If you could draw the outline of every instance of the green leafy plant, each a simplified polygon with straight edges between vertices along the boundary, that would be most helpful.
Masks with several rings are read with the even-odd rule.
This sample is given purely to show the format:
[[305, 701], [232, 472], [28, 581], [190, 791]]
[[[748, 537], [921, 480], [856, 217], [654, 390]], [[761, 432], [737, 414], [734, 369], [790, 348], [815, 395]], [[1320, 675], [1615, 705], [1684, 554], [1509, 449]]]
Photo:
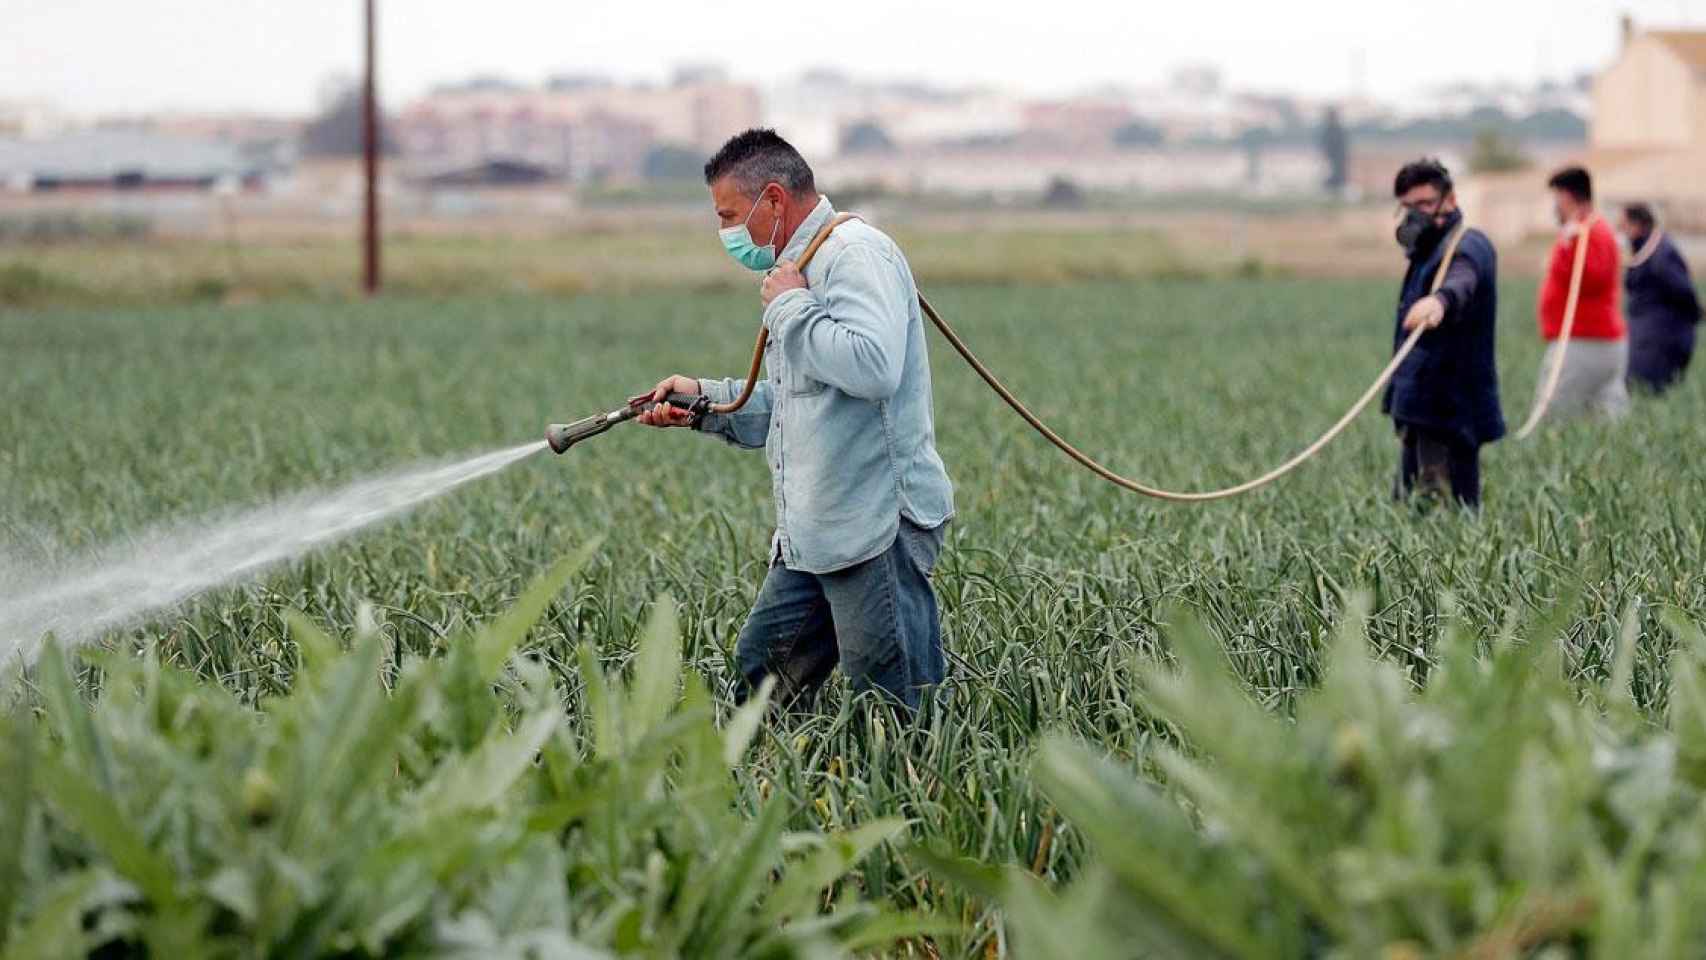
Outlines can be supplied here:
[[1706, 839], [1706, 638], [1678, 619], [1673, 628], [1687, 639], [1672, 665], [1668, 726], [1650, 723], [1629, 697], [1636, 620], [1628, 619], [1608, 686], [1584, 698], [1564, 677], [1555, 626], [1523, 640], [1502, 636], [1484, 650], [1469, 630], [1448, 629], [1434, 670], [1422, 692], [1393, 664], [1369, 658], [1361, 614], [1345, 619], [1322, 686], [1299, 699], [1295, 720], [1264, 711], [1232, 676], [1219, 646], [1191, 622], [1172, 632], [1180, 666], [1147, 670], [1141, 707], [1177, 731], [1189, 748], [1158, 743], [1145, 753], [1168, 787], [1069, 739], [1048, 739], [1035, 758], [1034, 775], [1094, 853], [1094, 866], [1058, 895], [1017, 868], [1001, 873], [945, 866], [1005, 903], [1020, 955], [1031, 957], [1521, 957], [1539, 955], [1622, 958], [1699, 956], [1706, 947]]
[[0, 729], [0, 768], [8, 799], [0, 815], [0, 929], [5, 960], [79, 955], [104, 946], [153, 956], [778, 957], [839, 954], [915, 934], [920, 923], [864, 902], [845, 876], [866, 854], [904, 829], [902, 821], [880, 820], [837, 834], [789, 834], [787, 798], [777, 794], [746, 815], [730, 775], [758, 728], [766, 696], [731, 714], [722, 728], [702, 680], [684, 672], [672, 605], [656, 604], [626, 683], [582, 651], [589, 716], [584, 724], [566, 722], [562, 698], [544, 667], [512, 653], [585, 556], [557, 565], [487, 628], [454, 640], [445, 657], [394, 659], [376, 633], [357, 637], [347, 650], [299, 616], [291, 627], [302, 658], [292, 691], [252, 707], [149, 656], [90, 654], [100, 687], [91, 703], [74, 676], [74, 660], [50, 646], [34, 675], [42, 717], [12, 711]]

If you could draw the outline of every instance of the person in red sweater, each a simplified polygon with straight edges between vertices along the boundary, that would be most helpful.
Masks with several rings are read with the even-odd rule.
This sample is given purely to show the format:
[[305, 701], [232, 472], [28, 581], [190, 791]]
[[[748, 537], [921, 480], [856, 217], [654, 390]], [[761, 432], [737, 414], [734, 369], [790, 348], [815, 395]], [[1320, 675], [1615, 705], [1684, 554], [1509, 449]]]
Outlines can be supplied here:
[[1585, 229], [1588, 239], [1576, 313], [1564, 364], [1546, 416], [1562, 420], [1588, 411], [1614, 418], [1626, 412], [1629, 400], [1625, 385], [1628, 351], [1621, 301], [1621, 255], [1613, 227], [1594, 210], [1591, 177], [1586, 169], [1572, 166], [1559, 171], [1549, 181], [1561, 230], [1559, 238], [1552, 250], [1538, 305], [1538, 321], [1541, 335], [1548, 343], [1540, 370], [1536, 402], [1563, 347], [1560, 341], [1575, 260], [1577, 239]]

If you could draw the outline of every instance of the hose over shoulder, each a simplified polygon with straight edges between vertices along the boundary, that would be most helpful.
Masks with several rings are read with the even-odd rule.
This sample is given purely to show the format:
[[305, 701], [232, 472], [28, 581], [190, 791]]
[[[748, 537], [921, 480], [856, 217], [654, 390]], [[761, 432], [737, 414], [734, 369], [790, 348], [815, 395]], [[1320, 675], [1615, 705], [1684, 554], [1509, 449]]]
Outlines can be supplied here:
[[[1215, 490], [1187, 492], [1171, 491], [1145, 484], [1114, 472], [1064, 439], [1024, 405], [970, 349], [938, 312], [920, 295], [921, 307], [942, 335], [1003, 401], [1047, 440], [1080, 465], [1105, 480], [1124, 489], [1163, 501], [1192, 503], [1225, 499], [1255, 490], [1279, 479], [1309, 460], [1340, 435], [1383, 389], [1414, 348], [1425, 330], [1419, 327], [1409, 336], [1375, 380], [1350, 409], [1322, 435], [1296, 455], [1271, 470], [1237, 485]], [[1431, 287], [1436, 292], [1441, 285], [1468, 227], [1461, 223], [1450, 239]]]
[[1583, 222], [1577, 236], [1571, 279], [1558, 339], [1558, 348], [1530, 413], [1515, 435], [1518, 440], [1526, 439], [1536, 430], [1554, 398], [1564, 365], [1578, 308], [1580, 292], [1584, 276], [1586, 256], [1589, 244], [1589, 234], [1598, 217], [1594, 215]]
[[[1262, 474], [1237, 485], [1215, 490], [1186, 492], [1172, 491], [1149, 485], [1114, 472], [1066, 440], [1026, 406], [975, 353], [920, 292], [919, 303], [924, 314], [962, 358], [1009, 407], [1055, 447], [1093, 474], [1119, 487], [1148, 497], [1171, 502], [1194, 503], [1223, 499], [1247, 493], [1278, 480], [1308, 461], [1344, 432], [1347, 427], [1376, 398], [1414, 348], [1425, 331], [1421, 327], [1411, 333], [1367, 390], [1328, 430], [1293, 457]], [[739, 409], [746, 402], [760, 368], [768, 332], [761, 328], [746, 386], [741, 396], [728, 404], [713, 406], [713, 412], [724, 413]], [[1469, 227], [1464, 222], [1450, 236], [1430, 290], [1438, 291]], [[833, 228], [853, 216], [844, 213], [820, 231], [800, 263], [802, 267]]]
[[[758, 333], [751, 363], [740, 394], [728, 403], [712, 404], [708, 411], [717, 414], [728, 414], [740, 410], [750, 399], [761, 371], [763, 357], [768, 341], [768, 328], [761, 325]], [[847, 221], [857, 219], [857, 214], [840, 213], [822, 226], [808, 245], [794, 266], [803, 273], [820, 248], [834, 230]]]

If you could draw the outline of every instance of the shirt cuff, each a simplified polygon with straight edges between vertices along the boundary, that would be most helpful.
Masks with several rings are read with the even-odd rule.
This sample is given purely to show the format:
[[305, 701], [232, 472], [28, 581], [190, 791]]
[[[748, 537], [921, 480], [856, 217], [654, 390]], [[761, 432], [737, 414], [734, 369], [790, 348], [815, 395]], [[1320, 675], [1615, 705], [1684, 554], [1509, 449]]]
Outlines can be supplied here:
[[732, 383], [722, 378], [702, 378], [697, 378], [702, 394], [713, 403], [728, 403], [734, 396]]
[[[721, 378], [703, 378], [697, 378], [703, 395], [713, 404], [726, 403], [733, 399], [733, 388], [730, 382]], [[700, 432], [719, 435], [723, 434], [726, 428], [726, 415], [707, 412], [701, 416], [691, 425], [691, 429]]]

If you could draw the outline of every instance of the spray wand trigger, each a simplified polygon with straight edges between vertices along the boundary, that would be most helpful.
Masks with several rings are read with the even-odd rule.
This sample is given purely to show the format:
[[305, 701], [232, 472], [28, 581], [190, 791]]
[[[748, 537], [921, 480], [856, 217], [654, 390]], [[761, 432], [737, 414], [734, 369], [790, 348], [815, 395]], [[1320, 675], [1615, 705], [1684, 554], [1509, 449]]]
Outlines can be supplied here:
[[[545, 433], [545, 438], [553, 452], [561, 455], [576, 443], [602, 433], [621, 423], [632, 419], [658, 406], [649, 393], [630, 398], [626, 406], [601, 414], [596, 414], [570, 423], [550, 424]], [[710, 399], [702, 395], [670, 393], [663, 402], [675, 408], [688, 412], [691, 416], [694, 426], [710, 407]]]
[[[708, 410], [710, 403], [709, 398], [703, 395], [670, 392], [662, 403], [699, 416]], [[631, 407], [637, 407], [641, 413], [654, 408], [658, 405], [652, 401], [653, 393], [643, 393], [630, 398], [628, 402]]]

